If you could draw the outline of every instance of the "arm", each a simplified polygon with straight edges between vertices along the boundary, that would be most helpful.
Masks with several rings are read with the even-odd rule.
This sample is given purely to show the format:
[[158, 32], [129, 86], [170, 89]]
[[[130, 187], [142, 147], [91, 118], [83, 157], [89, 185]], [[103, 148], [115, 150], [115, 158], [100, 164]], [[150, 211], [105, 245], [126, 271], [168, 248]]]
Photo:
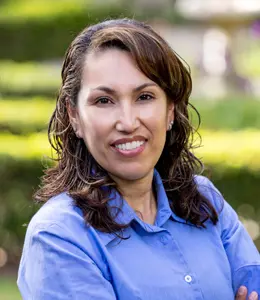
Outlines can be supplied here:
[[100, 270], [92, 260], [75, 242], [75, 237], [71, 236], [67, 233], [64, 234], [64, 229], [56, 224], [52, 224], [45, 228], [37, 228], [32, 234], [28, 243], [28, 247], [24, 249], [23, 257], [20, 266], [18, 278], [18, 286], [24, 300], [34, 299], [41, 300], [60, 300], [73, 299], [95, 300], [99, 299], [112, 300], [116, 299], [111, 283], [105, 278]]
[[224, 207], [221, 218], [222, 226], [222, 236], [221, 236], [223, 243], [225, 249], [231, 266], [232, 275], [233, 279], [233, 287], [235, 292], [237, 292], [238, 288], [242, 285], [246, 286], [249, 294], [253, 291], [256, 291], [260, 295], [260, 257], [259, 253], [254, 244], [251, 238], [238, 218], [236, 213], [229, 204], [225, 202]]
[[224, 205], [219, 217], [219, 223], [222, 242], [229, 260], [232, 274], [232, 282], [234, 291], [236, 294], [240, 286], [245, 286], [248, 290], [248, 295], [254, 291], [260, 294], [260, 255], [253, 242], [234, 210], [223, 198], [219, 191], [211, 184], [213, 189], [212, 194], [217, 207], [220, 201], [223, 201]]

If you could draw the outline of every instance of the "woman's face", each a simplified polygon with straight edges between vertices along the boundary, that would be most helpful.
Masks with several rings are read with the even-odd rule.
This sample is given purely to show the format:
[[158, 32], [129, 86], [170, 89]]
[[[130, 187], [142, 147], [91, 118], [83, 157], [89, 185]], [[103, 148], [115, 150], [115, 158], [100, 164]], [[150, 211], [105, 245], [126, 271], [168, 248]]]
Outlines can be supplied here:
[[167, 129], [173, 118], [173, 105], [168, 106], [165, 92], [154, 82], [149, 79], [139, 70], [128, 52], [117, 49], [108, 49], [87, 55], [82, 77], [81, 88], [78, 97], [77, 109], [70, 116], [79, 137], [83, 138], [87, 147], [95, 160], [115, 178], [122, 180], [137, 180], [150, 175], [162, 152], [165, 142]]

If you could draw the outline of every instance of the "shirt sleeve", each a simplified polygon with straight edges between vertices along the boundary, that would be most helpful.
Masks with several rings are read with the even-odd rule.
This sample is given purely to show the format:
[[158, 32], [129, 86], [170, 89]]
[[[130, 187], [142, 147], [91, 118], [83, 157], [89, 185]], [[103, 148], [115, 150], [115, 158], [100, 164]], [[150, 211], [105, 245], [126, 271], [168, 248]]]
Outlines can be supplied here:
[[76, 300], [76, 299], [93, 300], [101, 299], [108, 300], [115, 300], [116, 298], [112, 285], [103, 275], [101, 271], [93, 261], [75, 242], [75, 238], [67, 234], [61, 234], [63, 228], [55, 223], [45, 228], [36, 228], [30, 238], [29, 244], [23, 256], [20, 266], [18, 277], [18, 284], [23, 300], [30, 300], [34, 299], [41, 300], [65, 300], [69, 299]]
[[232, 282], [235, 294], [241, 285], [245, 285], [250, 293], [255, 290], [260, 296], [260, 255], [250, 236], [239, 219], [237, 214], [234, 210], [223, 198], [219, 191], [213, 186], [215, 196], [221, 200], [223, 204], [223, 208], [219, 216], [219, 220], [221, 231], [221, 238], [227, 255], [229, 260], [232, 274]]

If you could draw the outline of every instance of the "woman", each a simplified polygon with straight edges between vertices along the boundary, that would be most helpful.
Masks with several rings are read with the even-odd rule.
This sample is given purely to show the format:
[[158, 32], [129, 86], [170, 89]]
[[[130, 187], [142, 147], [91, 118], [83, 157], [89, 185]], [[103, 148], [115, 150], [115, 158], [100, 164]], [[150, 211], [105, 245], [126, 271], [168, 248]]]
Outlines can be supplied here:
[[36, 200], [46, 202], [31, 221], [27, 231], [19, 272], [18, 283], [23, 299], [123, 299], [215, 299], [244, 299], [257, 299], [260, 292], [260, 257], [253, 243], [233, 210], [208, 179], [195, 175], [200, 171], [201, 163], [192, 153], [192, 141], [193, 129], [189, 120], [187, 109], [191, 88], [190, 74], [168, 44], [148, 26], [133, 20], [123, 19], [107, 21], [86, 29], [77, 36], [68, 49], [62, 71], [62, 84], [55, 109], [49, 125], [49, 139], [57, 154], [57, 164], [45, 172], [41, 188], [36, 194]]

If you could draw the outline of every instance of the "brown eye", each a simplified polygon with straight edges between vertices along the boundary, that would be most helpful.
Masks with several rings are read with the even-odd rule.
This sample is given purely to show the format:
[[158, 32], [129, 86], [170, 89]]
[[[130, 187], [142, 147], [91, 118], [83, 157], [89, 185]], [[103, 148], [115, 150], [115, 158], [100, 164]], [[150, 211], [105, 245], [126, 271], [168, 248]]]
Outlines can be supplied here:
[[154, 99], [154, 97], [152, 95], [148, 94], [143, 94], [141, 95], [140, 95], [139, 99], [142, 101], [146, 101]]
[[104, 97], [99, 98], [96, 102], [98, 104], [109, 104], [113, 102], [108, 98]]

